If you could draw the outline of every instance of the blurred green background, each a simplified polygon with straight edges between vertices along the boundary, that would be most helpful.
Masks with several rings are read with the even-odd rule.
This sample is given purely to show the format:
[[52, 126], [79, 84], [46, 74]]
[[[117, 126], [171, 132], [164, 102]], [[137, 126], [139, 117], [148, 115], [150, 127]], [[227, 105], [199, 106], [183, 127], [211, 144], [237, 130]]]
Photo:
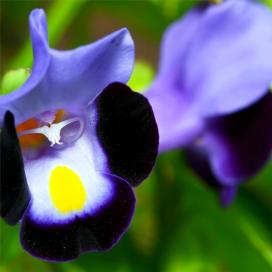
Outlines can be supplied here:
[[[208, 272], [212, 271], [233, 272], [268, 272], [272, 270], [272, 164], [268, 165], [255, 179], [241, 186], [237, 199], [230, 208], [222, 209], [219, 205], [216, 194], [204, 185], [186, 164], [181, 150], [159, 156], [152, 176], [136, 189], [137, 199], [136, 212], [130, 228], [123, 238], [112, 250], [107, 252], [86, 254], [74, 261], [67, 263], [47, 263], [34, 258], [22, 250], [18, 238], [18, 227], [9, 227], [0, 221], [0, 272], [12, 272], [31, 271], [35, 272], [52, 271], [75, 272], [91, 271], [96, 272], [164, 271], [169, 272]], [[28, 29], [28, 15], [33, 8], [41, 7], [45, 9], [48, 17], [49, 37], [51, 46], [60, 49], [73, 48], [93, 41], [121, 27], [128, 27], [136, 44], [136, 66], [130, 84], [135, 90], [141, 91], [150, 84], [155, 73], [158, 61], [160, 40], [165, 29], [173, 21], [180, 17], [197, 2], [186, 0], [106, 1], [91, 1], [73, 0], [51, 1], [1, 1], [1, 63], [0, 70], [1, 76], [10, 69], [25, 67], [31, 67], [32, 55]], [[270, 6], [272, 1], [266, 0]]]

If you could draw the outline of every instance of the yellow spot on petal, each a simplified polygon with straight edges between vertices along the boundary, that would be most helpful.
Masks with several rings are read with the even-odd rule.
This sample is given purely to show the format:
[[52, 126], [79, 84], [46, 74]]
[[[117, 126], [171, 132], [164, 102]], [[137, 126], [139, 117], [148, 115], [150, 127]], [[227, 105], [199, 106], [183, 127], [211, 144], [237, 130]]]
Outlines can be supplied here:
[[52, 201], [53, 201], [54, 205], [59, 212], [65, 214], [82, 210], [84, 207], [87, 197], [86, 191], [80, 178], [74, 171], [65, 166], [57, 166], [51, 173], [49, 185], [50, 192]]

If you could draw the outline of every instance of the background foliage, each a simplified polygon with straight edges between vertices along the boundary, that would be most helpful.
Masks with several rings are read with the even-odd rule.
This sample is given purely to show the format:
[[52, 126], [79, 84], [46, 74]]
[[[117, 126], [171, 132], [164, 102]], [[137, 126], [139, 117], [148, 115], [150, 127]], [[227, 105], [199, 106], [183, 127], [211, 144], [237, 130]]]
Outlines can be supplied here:
[[[137, 209], [130, 229], [120, 242], [112, 250], [105, 253], [94, 253], [81, 256], [78, 260], [68, 263], [48, 263], [35, 259], [24, 252], [20, 245], [18, 235], [18, 227], [9, 227], [0, 221], [0, 272], [11, 272], [31, 271], [36, 272], [59, 271], [68, 272], [99, 271], [126, 272], [140, 271], [193, 272], [243, 272], [268, 272], [272, 270], [272, 164], [268, 165], [255, 179], [241, 186], [236, 202], [229, 209], [223, 209], [219, 206], [216, 194], [204, 185], [186, 164], [181, 150], [159, 156], [153, 175], [136, 189], [137, 199]], [[141, 91], [151, 82], [156, 70], [159, 53], [159, 44], [164, 30], [170, 23], [184, 14], [197, 1], [185, 0], [105, 1], [62, 0], [52, 1], [5, 1], [1, 0], [1, 75], [11, 69], [26, 67], [31, 67], [32, 55], [28, 31], [28, 15], [33, 8], [41, 7], [46, 10], [48, 18], [50, 45], [60, 49], [67, 49], [88, 43], [121, 27], [127, 26], [135, 40], [137, 62], [132, 79], [129, 83], [134, 89]], [[268, 5], [272, 6], [272, 0], [264, 0]]]

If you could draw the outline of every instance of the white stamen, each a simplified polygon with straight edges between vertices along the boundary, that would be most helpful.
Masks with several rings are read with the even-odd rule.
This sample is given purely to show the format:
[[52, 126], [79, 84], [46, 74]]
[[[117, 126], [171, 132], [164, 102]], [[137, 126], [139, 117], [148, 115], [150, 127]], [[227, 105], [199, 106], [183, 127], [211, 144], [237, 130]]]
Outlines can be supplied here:
[[20, 136], [30, 134], [42, 134], [46, 137], [47, 137], [51, 144], [50, 146], [52, 147], [56, 144], [61, 145], [64, 143], [59, 140], [61, 140], [61, 136], [60, 134], [62, 129], [66, 126], [70, 124], [78, 121], [80, 126], [77, 132], [74, 136], [74, 140], [78, 139], [81, 135], [84, 129], [84, 123], [82, 119], [78, 117], [76, 117], [64, 121], [59, 123], [53, 124], [50, 126], [44, 126], [39, 128], [23, 131], [18, 135]]

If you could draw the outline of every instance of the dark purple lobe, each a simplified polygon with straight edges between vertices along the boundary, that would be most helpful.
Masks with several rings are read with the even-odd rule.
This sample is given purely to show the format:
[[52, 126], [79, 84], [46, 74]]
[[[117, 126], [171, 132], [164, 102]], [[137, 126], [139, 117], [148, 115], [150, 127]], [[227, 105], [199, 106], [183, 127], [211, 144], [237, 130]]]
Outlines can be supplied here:
[[15, 225], [21, 218], [30, 200], [30, 195], [27, 184], [24, 169], [24, 165], [20, 147], [14, 123], [14, 118], [12, 112], [6, 112], [1, 130], [0, 139], [0, 214], [3, 219], [10, 225]]
[[135, 196], [129, 184], [122, 180], [109, 175], [105, 175], [113, 184], [113, 197], [93, 215], [86, 214], [84, 217], [77, 217], [69, 223], [62, 224], [56, 223], [41, 224], [34, 219], [29, 211], [23, 219], [22, 222], [20, 236], [23, 247], [33, 256], [50, 261], [58, 262], [59, 261], [68, 261], [76, 258], [82, 253], [92, 251], [101, 251], [110, 249], [113, 245], [117, 243], [127, 229], [134, 213], [135, 203]]
[[107, 86], [104, 90], [98, 97], [96, 102], [98, 121], [96, 129], [97, 135], [102, 146], [107, 156], [110, 169], [112, 173], [121, 177], [128, 181], [132, 186], [136, 186], [148, 176], [154, 165], [158, 150], [158, 130], [152, 109], [147, 99], [142, 95], [132, 91], [129, 87], [124, 84], [115, 82]]

